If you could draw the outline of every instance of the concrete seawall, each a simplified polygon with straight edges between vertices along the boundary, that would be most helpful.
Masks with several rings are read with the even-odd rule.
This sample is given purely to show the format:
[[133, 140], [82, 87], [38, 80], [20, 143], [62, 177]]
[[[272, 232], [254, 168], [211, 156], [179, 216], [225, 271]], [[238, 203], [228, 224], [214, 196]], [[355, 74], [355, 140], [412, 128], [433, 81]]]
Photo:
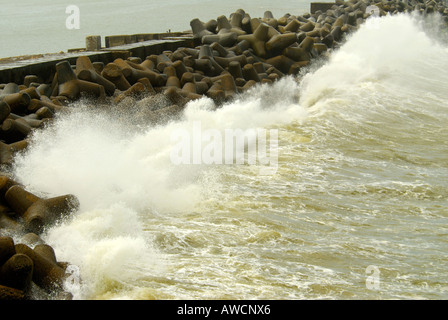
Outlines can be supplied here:
[[[136, 42], [130, 42], [126, 36], [116, 36], [106, 37], [106, 42], [109, 47], [96, 51], [82, 51], [79, 48], [77, 52], [72, 52], [42, 55], [36, 58], [22, 60], [18, 58], [0, 59], [0, 83], [6, 83], [13, 82], [22, 85], [25, 75], [37, 75], [42, 78], [45, 82], [51, 81], [51, 78], [55, 71], [55, 65], [59, 62], [66, 60], [71, 64], [74, 65], [78, 57], [83, 56], [88, 56], [92, 62], [102, 62], [106, 64], [118, 58], [126, 59], [131, 56], [143, 59], [152, 54], [159, 54], [167, 50], [175, 50], [180, 47], [193, 47], [193, 38], [184, 33], [182, 37], [166, 37], [162, 34], [153, 35], [153, 40], [139, 41], [139, 38], [134, 38]], [[159, 40], [154, 38], [161, 38]]]

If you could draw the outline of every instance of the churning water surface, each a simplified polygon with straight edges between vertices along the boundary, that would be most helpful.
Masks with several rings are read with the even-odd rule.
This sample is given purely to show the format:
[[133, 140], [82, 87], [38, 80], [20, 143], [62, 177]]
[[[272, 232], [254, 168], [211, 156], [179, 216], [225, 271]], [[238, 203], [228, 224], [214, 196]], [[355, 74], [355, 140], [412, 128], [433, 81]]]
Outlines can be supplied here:
[[[446, 270], [448, 242], [448, 73], [448, 50], [446, 44], [438, 40], [429, 24], [408, 15], [380, 17], [363, 25], [329, 60], [314, 63], [307, 74], [297, 78], [287, 77], [270, 86], [259, 86], [218, 109], [206, 98], [189, 103], [181, 120], [161, 126], [135, 126], [122, 115], [100, 111], [86, 101], [78, 103], [74, 112], [59, 117], [50, 128], [35, 133], [28, 151], [16, 159], [15, 177], [35, 193], [48, 195], [75, 194], [81, 202], [81, 209], [69, 219], [46, 231], [43, 238], [55, 248], [59, 260], [71, 262], [81, 278], [72, 277], [67, 286], [77, 299], [443, 299], [448, 297]], [[275, 174], [261, 176], [256, 165], [174, 165], [169, 157], [174, 143], [170, 138], [174, 129], [190, 130], [194, 122], [222, 131], [229, 128], [262, 128], [278, 130], [278, 167]]]

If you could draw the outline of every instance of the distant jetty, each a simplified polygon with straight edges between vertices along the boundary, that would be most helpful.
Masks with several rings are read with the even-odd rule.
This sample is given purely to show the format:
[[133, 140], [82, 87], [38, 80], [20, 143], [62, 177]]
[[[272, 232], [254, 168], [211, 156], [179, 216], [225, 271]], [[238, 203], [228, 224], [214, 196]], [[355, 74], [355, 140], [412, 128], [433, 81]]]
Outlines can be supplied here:
[[[86, 37], [86, 48], [71, 50], [67, 53], [0, 59], [0, 163], [2, 167], [0, 177], [0, 300], [59, 299], [72, 299], [71, 293], [64, 290], [63, 281], [70, 275], [67, 271], [68, 262], [58, 261], [54, 250], [40, 238], [42, 232], [63, 217], [72, 214], [79, 208], [78, 198], [70, 194], [44, 199], [31, 193], [10, 175], [16, 153], [26, 149], [32, 132], [46, 128], [60, 114], [72, 112], [75, 108], [74, 102], [84, 99], [96, 106], [126, 113], [131, 105], [143, 99], [148, 101], [147, 105], [136, 114], [140, 121], [149, 125], [160, 123], [179, 116], [187, 103], [205, 96], [215, 101], [217, 108], [258, 84], [271, 84], [288, 75], [297, 76], [315, 59], [326, 58], [343, 43], [347, 36], [357, 30], [366, 20], [391, 14], [416, 12], [422, 15], [438, 14], [448, 21], [448, 6], [441, 0], [378, 1], [368, 0], [338, 0], [333, 3], [311, 3], [310, 12], [299, 15], [286, 14], [276, 18], [269, 10], [261, 17], [252, 17], [242, 9], [237, 10], [228, 17], [223, 15], [207, 21], [192, 19], [190, 23], [191, 31], [177, 33], [106, 36], [106, 48], [101, 48], [101, 36]], [[153, 107], [162, 99], [164, 107]]]

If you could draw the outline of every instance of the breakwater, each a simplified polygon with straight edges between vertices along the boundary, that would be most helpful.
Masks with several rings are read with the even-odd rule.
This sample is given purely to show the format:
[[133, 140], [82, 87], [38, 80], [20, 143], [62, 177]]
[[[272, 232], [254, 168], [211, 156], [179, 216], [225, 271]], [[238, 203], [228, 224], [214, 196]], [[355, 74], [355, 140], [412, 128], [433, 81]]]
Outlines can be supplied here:
[[[168, 99], [171, 105], [166, 108], [173, 107], [169, 110], [179, 110], [184, 106], [187, 101], [195, 99], [204, 94], [214, 99], [218, 106], [220, 102], [229, 100], [236, 94], [240, 92], [244, 92], [244, 88], [249, 82], [251, 86], [256, 83], [263, 82], [269, 83], [281, 76], [288, 74], [297, 74], [304, 66], [308, 65], [312, 58], [322, 56], [317, 49], [319, 46], [314, 45], [322, 43], [317, 40], [322, 41], [326, 37], [321, 37], [326, 31], [315, 36], [311, 33], [317, 27], [314, 23], [314, 29], [310, 31], [303, 30], [292, 32], [297, 36], [300, 34], [305, 37], [300, 41], [295, 41], [281, 51], [282, 45], [286, 45], [281, 40], [288, 42], [280, 36], [281, 24], [275, 28], [270, 26], [268, 23], [270, 20], [269, 13], [267, 13], [265, 18], [257, 19], [260, 20], [266, 19], [265, 25], [259, 24], [257, 28], [261, 26], [259, 32], [255, 32], [257, 29], [246, 35], [253, 35], [255, 36], [246, 38], [238, 36], [236, 37], [235, 46], [246, 40], [243, 44], [249, 43], [250, 47], [242, 52], [242, 54], [238, 55], [238, 49], [228, 45], [233, 36], [228, 32], [222, 31], [225, 27], [217, 31], [218, 27], [212, 31], [208, 34], [199, 34], [205, 30], [210, 30], [205, 27], [206, 23], [201, 27], [196, 28], [197, 21], [192, 21], [192, 28], [195, 32], [195, 37], [198, 42], [198, 47], [192, 51], [190, 47], [187, 51], [192, 53], [188, 55], [185, 51], [181, 59], [169, 58], [176, 54], [181, 53], [174, 51], [171, 53], [167, 52], [160, 57], [148, 59], [147, 63], [157, 65], [157, 67], [147, 68], [147, 70], [151, 70], [155, 73], [149, 73], [144, 77], [139, 77], [143, 75], [134, 70], [146, 71], [137, 68], [136, 65], [141, 65], [146, 61], [138, 61], [138, 59], [126, 59], [124, 67], [120, 68], [123, 59], [113, 62], [118, 68], [111, 65], [110, 68], [112, 71], [116, 71], [117, 77], [113, 77], [109, 74], [105, 72], [107, 65], [101, 70], [101, 73], [97, 72], [97, 74], [102, 76], [106, 80], [112, 82], [116, 87], [123, 85], [122, 89], [115, 89], [112, 95], [106, 91], [107, 82], [98, 77], [97, 82], [93, 81], [83, 80], [99, 85], [88, 85], [81, 81], [81, 70], [92, 70], [87, 59], [79, 59], [73, 67], [67, 65], [67, 62], [56, 65], [57, 71], [62, 75], [57, 77], [58, 91], [55, 95], [49, 95], [56, 101], [52, 101], [55, 105], [59, 101], [63, 107], [60, 111], [65, 111], [69, 112], [71, 106], [70, 102], [74, 101], [84, 94], [93, 96], [107, 102], [107, 105], [119, 108], [126, 106], [123, 101], [133, 95], [121, 95], [134, 85], [134, 94], [142, 93], [156, 96], [160, 94]], [[240, 70], [234, 62], [231, 66], [231, 61], [227, 60], [221, 60], [218, 58], [228, 58], [230, 57], [218, 55], [221, 47], [225, 48], [228, 52], [232, 51], [236, 54], [233, 56], [242, 59], [246, 59], [246, 63], [239, 61]], [[290, 47], [302, 49], [297, 51], [303, 53], [309, 53], [302, 60], [296, 61], [287, 55], [285, 50]], [[182, 83], [182, 77], [177, 76], [177, 70], [173, 64], [180, 60], [185, 67], [193, 75], [193, 79], [188, 73]], [[268, 34], [273, 29], [279, 31], [278, 42], [273, 41], [270, 45], [267, 44], [272, 38], [265, 37], [265, 38], [257, 36], [264, 33]], [[341, 28], [342, 35], [346, 34], [352, 30], [356, 30], [356, 26], [344, 23]], [[205, 90], [205, 86], [201, 89], [205, 91], [197, 90], [204, 84], [200, 84], [201, 80], [207, 84], [208, 78], [213, 81], [207, 86], [209, 90]], [[343, 37], [335, 42], [333, 37], [333, 45], [326, 48], [336, 48], [343, 41]], [[202, 55], [199, 59], [200, 50], [204, 51], [212, 49], [212, 60], [210, 55]], [[269, 60], [279, 56], [279, 59], [290, 63], [279, 64], [275, 64], [275, 60]], [[254, 73], [253, 70], [263, 65], [265, 72], [258, 72]], [[274, 55], [271, 51], [274, 47], [282, 54]], [[175, 86], [167, 86], [169, 77], [174, 77], [169, 80], [176, 84]], [[319, 20], [314, 17], [306, 15], [308, 21]], [[216, 22], [221, 22], [225, 25], [225, 19], [219, 17]], [[30, 112], [25, 114], [17, 112], [23, 118], [32, 113]], [[162, 62], [170, 64], [173, 68], [167, 69], [168, 65], [160, 64]], [[332, 30], [327, 31], [338, 30], [337, 26], [330, 25]], [[264, 48], [265, 52], [263, 52], [263, 46], [258, 44], [262, 43], [264, 38]], [[272, 43], [277, 43], [283, 44], [275, 47]], [[138, 91], [139, 87], [149, 91]], [[299, 23], [302, 28], [307, 22]], [[220, 67], [224, 70], [220, 73], [217, 73]], [[55, 112], [59, 112], [56, 107], [52, 106]], [[153, 114], [153, 110], [149, 110], [148, 115]], [[9, 86], [7, 92], [10, 92], [12, 85]], [[234, 86], [233, 83], [228, 74], [232, 75]], [[294, 61], [293, 63], [284, 58], [288, 58]], [[143, 87], [137, 83], [147, 84]], [[75, 78], [70, 70], [74, 70]], [[167, 110], [161, 110], [165, 115]], [[8, 116], [14, 117], [14, 112]], [[42, 117], [42, 119], [52, 119], [47, 117]], [[236, 77], [231, 74], [234, 70]], [[214, 85], [215, 91], [210, 90]], [[12, 144], [13, 139], [7, 141]], [[44, 113], [45, 109], [38, 114]], [[203, 62], [205, 66], [200, 67]], [[41, 94], [41, 101], [44, 99]], [[422, 11], [428, 10], [420, 8]], [[254, 25], [258, 22], [254, 20]], [[208, 45], [208, 41], [213, 41]], [[255, 50], [259, 50], [257, 55]], [[164, 57], [166, 56], [170, 59], [168, 60]], [[133, 96], [138, 99], [138, 95]], [[210, 24], [215, 23], [211, 20]], [[236, 66], [235, 70], [231, 68]], [[176, 69], [176, 75], [173, 74]], [[103, 81], [103, 84], [97, 83]], [[79, 89], [79, 95], [76, 93]], [[288, 24], [283, 25], [285, 28]], [[311, 43], [310, 37], [313, 39]], [[193, 53], [197, 53], [197, 59], [195, 54]], [[203, 60], [205, 61], [195, 61], [197, 60]], [[247, 67], [245, 65], [253, 65]], [[126, 75], [122, 74], [126, 71]], [[165, 71], [160, 71], [161, 68]], [[346, 12], [353, 12], [348, 10]], [[229, 41], [225, 43], [222, 41]], [[130, 87], [126, 88], [129, 84]], [[238, 13], [242, 13], [240, 10]], [[178, 80], [180, 83], [178, 86]], [[230, 87], [228, 84], [230, 81]], [[14, 106], [14, 103], [10, 103]]]

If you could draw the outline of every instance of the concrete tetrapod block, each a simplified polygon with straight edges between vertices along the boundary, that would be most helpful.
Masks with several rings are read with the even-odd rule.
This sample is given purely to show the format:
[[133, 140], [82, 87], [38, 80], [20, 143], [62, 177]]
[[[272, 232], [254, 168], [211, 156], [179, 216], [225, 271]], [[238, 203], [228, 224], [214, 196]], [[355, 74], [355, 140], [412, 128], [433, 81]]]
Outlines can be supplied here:
[[89, 57], [85, 56], [77, 57], [76, 64], [76, 74], [79, 79], [91, 82], [94, 82], [104, 87], [106, 94], [110, 96], [114, 94], [116, 87], [114, 83], [108, 80], [99, 74], [95, 69]]
[[[245, 31], [240, 28], [242, 27], [232, 25], [226, 16], [222, 15], [217, 18], [217, 26], [218, 34], [221, 33], [235, 33], [238, 35], [246, 34], [246, 32]], [[235, 18], [234, 24], [235, 22], [238, 26], [238, 23], [236, 20], [238, 20], [238, 15], [241, 16], [241, 22], [242, 20], [242, 15], [238, 13], [232, 15], [236, 17]]]
[[27, 191], [22, 187], [18, 185], [14, 185], [5, 193], [5, 198], [10, 207], [19, 215], [22, 217], [25, 229], [30, 232], [38, 234], [42, 232], [45, 226], [50, 225], [59, 219], [65, 216], [74, 210], [79, 209], [79, 200], [73, 195], [68, 194], [47, 199], [42, 199]]
[[247, 81], [252, 80], [258, 82], [262, 81], [261, 80], [258, 74], [254, 68], [252, 64], [246, 64], [243, 68], [242, 70], [244, 78]]
[[14, 114], [10, 114], [10, 118], [18, 121], [32, 128], [41, 128], [46, 124], [48, 119], [40, 120], [39, 116], [35, 113], [31, 113], [31, 114], [24, 116], [19, 116]]
[[162, 54], [157, 55], [157, 63], [156, 68], [161, 72], [163, 72], [165, 68], [166, 67], [172, 65], [173, 62], [171, 60], [166, 54], [162, 53]]
[[29, 94], [25, 92], [18, 92], [16, 93], [8, 94], [4, 96], [1, 100], [1, 101], [6, 103], [9, 105], [11, 112], [18, 114], [25, 114], [28, 106], [31, 100], [31, 98]]
[[17, 289], [27, 292], [31, 288], [31, 284], [34, 266], [33, 262], [30, 257], [24, 254], [16, 253], [5, 262], [0, 268], [0, 284], [6, 286]]
[[32, 129], [27, 123], [9, 118], [4, 120], [1, 126], [1, 131], [0, 136], [8, 143], [12, 143], [20, 141], [26, 138], [30, 133]]
[[[210, 46], [212, 45], [204, 44], [199, 47], [199, 50], [197, 58], [200, 59], [206, 56], [211, 57], [213, 57], [214, 56], [212, 47]], [[214, 42], [213, 44], [217, 43], [218, 42]]]
[[145, 70], [147, 69], [152, 71], [156, 68], [157, 58], [156, 56], [154, 60], [151, 55], [147, 57], [138, 65]]
[[14, 245], [14, 241], [11, 237], [7, 236], [4, 236], [0, 237], [0, 266], [2, 265], [10, 258], [16, 253]]
[[279, 26], [278, 25], [279, 32], [281, 28], [287, 25], [289, 21], [288, 18], [289, 18], [289, 14], [285, 14], [285, 15], [277, 19]]
[[186, 58], [187, 54], [183, 49], [185, 48], [178, 48], [173, 52], [171, 56], [171, 60], [172, 60], [174, 64], [174, 62], [179, 60], [182, 61], [185, 56]]
[[226, 97], [225, 93], [221, 84], [216, 82], [207, 90], [206, 95], [206, 96], [210, 98], [218, 105], [224, 102]]
[[203, 36], [209, 35], [213, 35], [214, 33], [206, 29], [206, 28], [203, 22], [202, 22], [198, 19], [196, 18], [190, 21], [190, 25], [192, 30], [193, 36], [196, 39], [202, 39]]
[[176, 60], [172, 65], [172, 67], [174, 67], [176, 71], [177, 78], [180, 79], [185, 72], [189, 72], [188, 71], [185, 65], [182, 60]]
[[208, 78], [204, 78], [200, 81], [198, 81], [194, 84], [196, 84], [196, 92], [201, 95], [204, 95], [208, 90], [210, 86], [208, 81], [205, 80]]
[[327, 35], [322, 39], [322, 43], [324, 43], [328, 48], [332, 48], [334, 43], [334, 39], [332, 34], [331, 33]]
[[280, 55], [266, 60], [266, 64], [267, 63], [273, 66], [284, 74], [288, 74], [291, 67], [296, 61], [293, 60], [283, 55]]
[[242, 21], [245, 15], [245, 11], [243, 9], [239, 9], [230, 15], [230, 23], [232, 27], [240, 28], [241, 30], [242, 26]]
[[[1, 175], [0, 178], [0, 201], [4, 202], [5, 200], [5, 194], [9, 188], [13, 186], [13, 185], [17, 185], [20, 184], [16, 181], [12, 179], [7, 176], [3, 175]], [[1, 265], [1, 261], [0, 263]]]
[[31, 247], [33, 247], [39, 244], [43, 244], [45, 243], [43, 239], [36, 234], [34, 233], [26, 233], [21, 237], [20, 242], [28, 245]]
[[247, 57], [244, 55], [243, 54], [239, 55], [230, 57], [214, 57], [215, 61], [224, 69], [229, 67], [230, 62], [235, 61], [239, 63], [241, 67], [245, 67], [243, 66], [247, 64]]
[[308, 22], [302, 25], [299, 29], [304, 32], [308, 32], [312, 31], [315, 27], [315, 24], [311, 21]]
[[254, 68], [258, 74], [262, 74], [266, 73], [266, 67], [264, 63], [260, 62], [255, 62], [257, 63], [253, 63]]
[[289, 32], [296, 33], [299, 31], [301, 24], [297, 19], [292, 19], [291, 21], [286, 24], [283, 28], [279, 28], [279, 32], [280, 31], [283, 33]]
[[281, 53], [284, 49], [297, 42], [298, 39], [296, 34], [294, 33], [288, 33], [284, 34], [279, 34], [275, 35], [269, 39], [266, 43], [266, 50], [272, 55], [277, 55]]
[[62, 289], [64, 278], [65, 280], [65, 271], [55, 263], [43, 256], [24, 244], [16, 244], [15, 247], [16, 252], [26, 255], [33, 261], [34, 267], [32, 278], [32, 281], [37, 285], [47, 291], [50, 292], [56, 289]]
[[53, 248], [47, 244], [43, 243], [42, 243], [34, 246], [33, 250], [37, 253], [56, 264], [58, 263], [55, 252]]
[[8, 103], [3, 101], [0, 101], [0, 123], [1, 123], [10, 115], [11, 111], [11, 109]]
[[42, 82], [40, 78], [36, 75], [27, 75], [24, 77], [23, 84], [27, 87], [31, 87], [29, 86], [33, 83], [40, 83]]
[[240, 63], [237, 61], [231, 61], [228, 65], [228, 70], [230, 74], [235, 78], [233, 79], [242, 78], [243, 78], [242, 68]]
[[195, 78], [193, 74], [194, 73], [189, 72], [185, 72], [182, 76], [180, 80], [180, 84], [182, 88], [187, 82], [194, 83], [195, 83]]
[[54, 113], [62, 111], [67, 111], [68, 109], [67, 107], [58, 105], [54, 103], [51, 99], [46, 96], [42, 95], [40, 99], [32, 99], [29, 105], [28, 106], [28, 111], [29, 113], [33, 113], [37, 112], [40, 108], [45, 107], [49, 109]]
[[196, 66], [197, 67], [202, 68], [204, 71], [204, 67], [208, 69], [210, 67], [209, 62], [201, 60], [209, 60], [211, 64], [211, 70], [205, 74], [208, 76], [215, 76], [221, 74], [224, 70], [224, 68], [217, 62], [216, 61], [214, 56], [210, 56], [204, 55], [199, 59], [190, 59], [185, 59], [184, 62], [188, 61], [191, 63], [184, 63], [187, 68], [190, 67], [194, 70]]
[[283, 52], [283, 55], [295, 61], [310, 61], [311, 57], [309, 53], [310, 52], [305, 51], [305, 49], [298, 47], [288, 47], [290, 48], [286, 48]]
[[180, 78], [180, 83], [182, 90], [180, 91], [181, 95], [183, 91], [184, 92], [191, 94], [197, 94], [196, 81], [194, 74], [190, 72], [187, 72], [183, 74], [181, 80]]
[[22, 290], [20, 290], [5, 286], [1, 285], [0, 286], [0, 300], [10, 300], [12, 301], [17, 300], [21, 301], [26, 299], [25, 294]]
[[128, 89], [117, 96], [114, 100], [115, 104], [121, 102], [124, 98], [128, 97], [132, 97], [136, 98], [147, 92], [146, 86], [141, 82], [137, 82], [134, 84]]
[[166, 88], [163, 93], [164, 95], [168, 100], [171, 104], [176, 105], [180, 107], [183, 107], [189, 100], [179, 93], [180, 89], [176, 87], [172, 86]]
[[[246, 32], [246, 33], [250, 33], [251, 32], [250, 25], [250, 19], [251, 19], [250, 15], [240, 8], [233, 13], [231, 17], [231, 21], [230, 21], [232, 25], [240, 28]], [[241, 15], [241, 20], [239, 20], [240, 18], [236, 18], [237, 20], [236, 22], [233, 16], [236, 14], [240, 14]]]
[[7, 95], [15, 93], [18, 93], [20, 90], [18, 85], [14, 82], [10, 82], [5, 85], [4, 85], [3, 89], [0, 93], [0, 99]]
[[211, 61], [211, 59], [202, 58], [200, 59], [194, 59], [193, 69], [197, 71], [201, 71], [202, 72], [206, 75], [210, 76], [215, 70]]
[[337, 27], [332, 27], [332, 31], [331, 29], [330, 34], [332, 36], [334, 41], [339, 41], [341, 40], [343, 35], [342, 28], [339, 26], [335, 26]]
[[164, 69], [164, 74], [168, 75], [167, 76], [167, 80], [165, 86], [168, 87], [172, 86], [177, 88], [181, 88], [181, 86], [179, 78], [177, 76], [176, 68], [172, 65], [170, 66], [169, 66]]
[[154, 86], [160, 87], [165, 85], [166, 79], [164, 75], [149, 69], [146, 69], [142, 66], [119, 58], [114, 60], [114, 63], [120, 67], [122, 71], [124, 76], [128, 79], [130, 84], [135, 84], [139, 79], [143, 78], [147, 78], [151, 83]]
[[100, 75], [101, 75], [102, 69], [103, 71], [105, 65], [104, 62], [98, 61], [94, 61], [96, 62], [92, 62], [92, 65], [96, 72]]
[[10, 208], [5, 206], [1, 206], [0, 217], [0, 229], [4, 231], [6, 235], [7, 234], [20, 234], [24, 232], [23, 227], [22, 225], [14, 215]]
[[19, 92], [23, 93], [27, 93], [29, 95], [31, 99], [40, 99], [41, 94], [40, 93], [36, 88], [37, 87], [31, 87], [24, 89]]
[[175, 87], [167, 87], [163, 92], [163, 93], [168, 100], [174, 105], [176, 105], [182, 108], [188, 102], [193, 100], [200, 99], [202, 96], [199, 94], [189, 91], [189, 89], [193, 88], [190, 83], [186, 89], [188, 89], [188, 90], [184, 90], [184, 88], [180, 89], [179, 89]]
[[247, 34], [252, 33], [251, 22], [251, 18], [249, 14], [247, 13], [245, 13], [241, 22], [241, 29], [245, 31]]
[[15, 154], [20, 151], [25, 149], [28, 145], [28, 141], [27, 140], [23, 140], [13, 143], [7, 144], [1, 141], [0, 142], [0, 164], [7, 165], [11, 165]]
[[156, 93], [156, 92], [148, 78], [142, 78], [137, 81], [141, 83], [145, 86], [146, 92], [152, 95], [155, 95]]
[[266, 53], [265, 44], [268, 39], [268, 35], [269, 27], [268, 25], [264, 23], [260, 23], [256, 29], [253, 34], [249, 34], [243, 35], [238, 36], [238, 41], [246, 40], [250, 43], [253, 50], [256, 55], [263, 58], [266, 57]]
[[253, 87], [257, 84], [257, 82], [253, 80], [248, 80], [250, 81], [247, 81], [245, 85], [242, 88], [242, 90], [243, 92], [248, 90]]
[[309, 61], [299, 61], [301, 62], [296, 62], [293, 64], [291, 66], [288, 72], [288, 74], [297, 75], [303, 67], [307, 66], [309, 63]]
[[36, 88], [38, 92], [42, 95], [49, 96], [51, 96], [52, 92], [52, 86], [50, 84], [44, 83], [45, 84], [41, 84]]
[[277, 29], [279, 24], [277, 19], [275, 18], [274, 17], [271, 11], [265, 11], [264, 14], [263, 18], [260, 20], [264, 23], [265, 23], [270, 26], [276, 29]]
[[223, 74], [221, 78], [221, 85], [223, 90], [225, 94], [225, 100], [227, 101], [235, 97], [235, 96], [238, 92], [237, 86], [236, 85], [234, 79], [231, 74]]
[[313, 38], [307, 36], [299, 45], [299, 47], [304, 49], [306, 52], [310, 52], [312, 49], [315, 42]]
[[114, 83], [118, 90], [124, 91], [130, 88], [131, 86], [129, 82], [123, 74], [122, 70], [117, 64], [113, 63], [108, 63], [104, 68], [101, 74], [105, 78]]
[[186, 92], [184, 93], [193, 94], [198, 94], [196, 86], [196, 83], [190, 82], [186, 82], [182, 87], [181, 93]]
[[220, 33], [211, 35], [206, 35], [202, 37], [202, 44], [211, 44], [215, 42], [217, 42], [223, 46], [225, 47], [229, 47], [233, 45], [237, 42], [238, 38], [238, 34], [234, 32], [228, 31], [226, 33], [226, 29], [222, 29]]
[[64, 61], [56, 64], [57, 79], [58, 87], [58, 95], [66, 97], [71, 100], [75, 100], [79, 98], [81, 93], [85, 93], [93, 95], [97, 98], [104, 99], [105, 97], [105, 91], [104, 86], [91, 82], [83, 80], [78, 79], [75, 73], [71, 67], [68, 61]]
[[207, 28], [205, 29], [213, 33], [216, 33], [216, 28], [217, 30], [218, 22], [214, 19], [212, 19], [204, 23], [204, 27]]
[[246, 40], [240, 40], [242, 41], [238, 41], [238, 43], [234, 46], [229, 48], [228, 50], [232, 52], [232, 51], [237, 55], [239, 55], [244, 54], [242, 53], [250, 48], [251, 48], [251, 44]]

